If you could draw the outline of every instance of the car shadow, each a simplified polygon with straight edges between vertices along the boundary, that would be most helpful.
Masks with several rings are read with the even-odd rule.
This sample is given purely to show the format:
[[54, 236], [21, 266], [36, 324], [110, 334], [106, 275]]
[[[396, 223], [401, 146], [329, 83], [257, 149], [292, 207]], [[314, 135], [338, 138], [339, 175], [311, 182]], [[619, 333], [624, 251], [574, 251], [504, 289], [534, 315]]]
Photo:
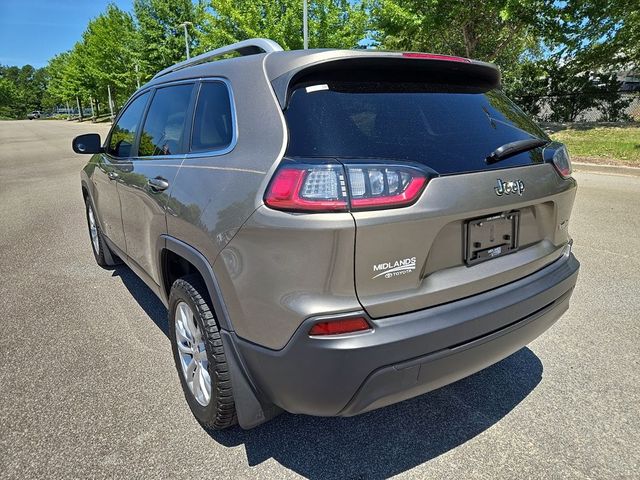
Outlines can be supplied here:
[[[238, 427], [222, 431], [206, 431], [212, 439], [224, 446], [231, 447], [244, 444], [248, 465], [253, 466], [272, 458], [285, 467], [308, 478], [384, 478], [395, 475], [422, 464], [463, 444], [491, 427], [513, 410], [541, 382], [543, 367], [538, 357], [529, 348], [523, 348], [495, 365], [455, 383], [404, 402], [354, 417], [346, 418], [326, 418], [284, 413], [271, 421], [246, 432]], [[167, 316], [166, 309], [149, 288], [125, 266], [117, 266], [112, 275], [120, 277], [126, 287], [155, 324], [168, 336]]]
[[165, 307], [152, 290], [128, 267], [124, 264], [118, 264], [112, 268], [112, 276], [120, 278], [123, 284], [141, 307], [156, 325], [168, 338], [169, 334], [167, 311]]

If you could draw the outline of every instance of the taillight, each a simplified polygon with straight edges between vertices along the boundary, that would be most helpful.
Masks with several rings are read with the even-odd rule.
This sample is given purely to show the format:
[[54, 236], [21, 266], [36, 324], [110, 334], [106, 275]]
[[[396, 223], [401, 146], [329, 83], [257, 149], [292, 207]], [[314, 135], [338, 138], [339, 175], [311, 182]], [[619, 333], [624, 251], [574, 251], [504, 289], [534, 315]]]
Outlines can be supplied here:
[[359, 332], [362, 332], [367, 330], [371, 330], [371, 327], [365, 318], [360, 317], [348, 318], [325, 321], [319, 322], [313, 325], [309, 332], [309, 335], [313, 336], [334, 335]]
[[351, 199], [351, 206], [353, 210], [399, 207], [412, 204], [418, 197], [422, 191], [427, 181], [426, 175], [419, 170], [411, 168], [395, 166], [368, 165], [364, 166], [359, 165], [347, 166]]
[[403, 207], [414, 203], [422, 192], [428, 180], [427, 174], [417, 168], [400, 165], [372, 164], [353, 163], [345, 162], [344, 166], [337, 164], [285, 164], [276, 171], [265, 196], [265, 204], [271, 208], [290, 211], [329, 212]]
[[346, 211], [348, 207], [344, 171], [341, 165], [320, 165], [314, 166], [302, 165], [280, 167], [271, 182], [265, 198], [265, 204], [274, 209], [294, 211]]
[[545, 161], [552, 163], [556, 170], [562, 178], [569, 178], [572, 173], [572, 169], [570, 157], [567, 149], [565, 145], [559, 142], [550, 142], [543, 150], [543, 157]]
[[572, 167], [570, 157], [567, 149], [564, 144], [557, 149], [555, 151], [552, 158], [552, 162], [560, 175], [564, 178], [570, 178], [572, 171]]

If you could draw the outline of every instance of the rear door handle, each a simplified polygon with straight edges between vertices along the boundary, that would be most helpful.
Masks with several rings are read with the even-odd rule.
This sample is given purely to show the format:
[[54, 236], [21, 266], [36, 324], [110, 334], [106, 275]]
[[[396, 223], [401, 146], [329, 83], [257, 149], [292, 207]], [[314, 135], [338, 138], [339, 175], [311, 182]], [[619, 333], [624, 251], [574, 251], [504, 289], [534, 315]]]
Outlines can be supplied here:
[[111, 171], [107, 173], [109, 180], [115, 180], [119, 178], [119, 177], [118, 173]]
[[154, 191], [158, 192], [166, 190], [169, 186], [169, 182], [165, 179], [161, 177], [158, 177], [154, 178], [149, 178], [148, 180], [148, 184], [152, 191]]

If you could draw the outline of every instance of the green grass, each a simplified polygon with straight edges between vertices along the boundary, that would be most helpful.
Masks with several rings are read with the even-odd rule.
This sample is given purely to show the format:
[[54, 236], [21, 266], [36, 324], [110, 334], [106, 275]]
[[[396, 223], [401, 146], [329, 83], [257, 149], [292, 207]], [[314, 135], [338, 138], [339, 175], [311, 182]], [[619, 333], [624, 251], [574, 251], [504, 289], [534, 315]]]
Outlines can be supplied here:
[[640, 127], [598, 127], [589, 129], [567, 129], [550, 134], [553, 139], [566, 144], [573, 159], [577, 161], [583, 161], [599, 163], [609, 163], [636, 166], [640, 167]]

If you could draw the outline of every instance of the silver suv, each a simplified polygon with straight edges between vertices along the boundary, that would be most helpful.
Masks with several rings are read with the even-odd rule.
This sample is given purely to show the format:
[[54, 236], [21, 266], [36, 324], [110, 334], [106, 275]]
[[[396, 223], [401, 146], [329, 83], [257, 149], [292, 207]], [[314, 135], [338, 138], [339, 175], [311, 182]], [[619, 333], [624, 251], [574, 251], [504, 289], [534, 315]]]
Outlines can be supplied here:
[[494, 65], [468, 59], [430, 54], [331, 50], [284, 51], [272, 41], [255, 38], [209, 52], [161, 71], [126, 103], [104, 143], [94, 133], [73, 139], [74, 152], [94, 154], [80, 175], [91, 241], [97, 264], [108, 267], [121, 259], [156, 293], [168, 309], [171, 340], [179, 377], [188, 403], [197, 419], [209, 428], [254, 427], [282, 411], [324, 416], [351, 416], [414, 397], [472, 374], [512, 354], [547, 330], [568, 308], [580, 265], [572, 254], [568, 226], [576, 189], [566, 148], [551, 139], [500, 91], [500, 73]]

